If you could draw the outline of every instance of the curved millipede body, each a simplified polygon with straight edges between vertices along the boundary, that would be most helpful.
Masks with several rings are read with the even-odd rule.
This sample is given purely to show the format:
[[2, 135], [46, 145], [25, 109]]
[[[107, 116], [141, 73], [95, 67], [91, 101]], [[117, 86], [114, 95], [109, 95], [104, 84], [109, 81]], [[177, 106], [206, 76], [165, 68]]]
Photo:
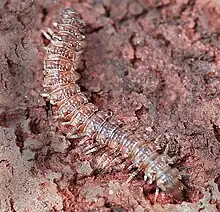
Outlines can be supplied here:
[[119, 151], [124, 157], [129, 157], [134, 167], [139, 171], [143, 171], [145, 175], [145, 179], [149, 179], [151, 182], [155, 182], [158, 188], [177, 199], [181, 199], [183, 186], [180, 180], [180, 172], [175, 168], [169, 166], [171, 159], [167, 154], [158, 154], [157, 147], [153, 144], [137, 138], [131, 133], [124, 130], [111, 121], [111, 115], [109, 112], [100, 110], [93, 104], [89, 102], [85, 95], [81, 92], [79, 87], [76, 83], [78, 76], [76, 71], [77, 59], [81, 52], [84, 45], [84, 31], [85, 25], [77, 11], [73, 9], [65, 9], [61, 14], [59, 22], [54, 24], [55, 28], [53, 32], [50, 28], [47, 33], [43, 34], [50, 40], [50, 44], [46, 48], [46, 57], [44, 63], [44, 85], [45, 93], [41, 95], [46, 97], [53, 106], [53, 110], [54, 114], [59, 120], [69, 136], [76, 137], [86, 136], [96, 140], [97, 144], [106, 145], [111, 148]]

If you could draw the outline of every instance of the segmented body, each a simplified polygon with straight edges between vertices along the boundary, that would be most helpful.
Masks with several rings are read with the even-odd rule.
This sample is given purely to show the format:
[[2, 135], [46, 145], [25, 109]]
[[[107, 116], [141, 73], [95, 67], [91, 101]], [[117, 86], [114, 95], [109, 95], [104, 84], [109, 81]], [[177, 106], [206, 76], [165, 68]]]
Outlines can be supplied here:
[[55, 24], [55, 32], [51, 32], [46, 35], [52, 42], [46, 47], [47, 53], [44, 63], [44, 80], [45, 94], [42, 95], [48, 98], [50, 103], [54, 105], [54, 113], [66, 130], [66, 133], [73, 136], [88, 136], [95, 140], [101, 145], [107, 145], [111, 148], [120, 151], [122, 155], [130, 158], [134, 166], [138, 168], [138, 171], [143, 170], [146, 178], [150, 179], [153, 182], [162, 190], [173, 196], [181, 196], [182, 192], [183, 186], [179, 179], [180, 175], [178, 170], [169, 166], [170, 158], [165, 154], [159, 154], [155, 145], [146, 141], [138, 139], [131, 133], [124, 130], [110, 121], [111, 116], [108, 112], [100, 110], [93, 104], [89, 102], [85, 95], [81, 92], [79, 87], [76, 83], [78, 76], [76, 72], [76, 61], [81, 51], [84, 37], [84, 29], [85, 25], [81, 19], [79, 13], [72, 9], [65, 9], [61, 15], [60, 21]]

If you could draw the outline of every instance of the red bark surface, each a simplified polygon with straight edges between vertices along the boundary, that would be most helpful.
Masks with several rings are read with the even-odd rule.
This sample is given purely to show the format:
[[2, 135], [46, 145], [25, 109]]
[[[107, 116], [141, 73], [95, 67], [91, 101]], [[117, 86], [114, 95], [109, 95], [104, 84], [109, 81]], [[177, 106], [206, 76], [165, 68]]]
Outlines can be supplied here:
[[[1, 0], [0, 5], [0, 51], [1, 55], [0, 90], [0, 212], [9, 212], [86, 211], [196, 211], [200, 210], [213, 211], [220, 210], [220, 98], [220, 1], [202, 0], [164, 0], [160, 1], [152, 0], [77, 0], [40, 1], [26, 0]], [[47, 108], [44, 101], [39, 95], [42, 90], [44, 46], [41, 30], [51, 26], [53, 21], [59, 17], [59, 12], [66, 7], [72, 7], [80, 11], [87, 25], [86, 37], [87, 45], [79, 68], [80, 76], [79, 84], [90, 100], [102, 109], [110, 109], [114, 111], [115, 119], [120, 120], [125, 127], [141, 138], [154, 142], [158, 135], [157, 144], [163, 149], [169, 144], [169, 156], [180, 156], [180, 160], [174, 165], [185, 174], [183, 181], [187, 188], [182, 203], [176, 203], [170, 198], [159, 195], [157, 203], [154, 202], [154, 187], [145, 183], [141, 174], [129, 183], [125, 183], [130, 172], [122, 167], [111, 167], [102, 171], [97, 165], [100, 158], [104, 153], [101, 151], [95, 154], [84, 155], [81, 148], [77, 146], [78, 140], [68, 140], [58, 131], [53, 119], [47, 116]], [[106, 160], [111, 156], [107, 154]]]

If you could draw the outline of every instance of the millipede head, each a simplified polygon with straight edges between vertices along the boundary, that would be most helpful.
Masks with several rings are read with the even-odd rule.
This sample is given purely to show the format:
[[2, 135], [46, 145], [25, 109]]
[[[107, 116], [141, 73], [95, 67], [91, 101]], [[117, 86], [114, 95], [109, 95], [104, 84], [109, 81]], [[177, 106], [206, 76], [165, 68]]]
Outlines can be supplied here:
[[186, 188], [180, 180], [179, 178], [180, 174], [178, 170], [174, 168], [175, 169], [169, 169], [169, 171], [167, 172], [161, 173], [158, 179], [157, 180], [157, 186], [163, 191], [175, 200], [175, 201], [180, 202], [183, 200], [183, 190]]

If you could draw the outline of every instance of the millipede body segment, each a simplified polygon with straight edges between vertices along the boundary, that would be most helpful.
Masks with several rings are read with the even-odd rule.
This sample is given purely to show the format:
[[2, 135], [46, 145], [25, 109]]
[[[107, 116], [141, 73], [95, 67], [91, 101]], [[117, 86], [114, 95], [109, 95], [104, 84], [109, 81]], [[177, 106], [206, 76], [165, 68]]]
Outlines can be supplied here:
[[53, 112], [57, 119], [66, 130], [67, 134], [73, 137], [79, 137], [84, 136], [92, 138], [100, 145], [106, 145], [111, 148], [118, 151], [124, 156], [130, 158], [133, 165], [139, 171], [143, 171], [145, 175], [145, 179], [149, 179], [151, 182], [155, 182], [158, 188], [175, 198], [180, 199], [182, 196], [183, 185], [180, 180], [181, 176], [178, 170], [169, 166], [171, 159], [167, 154], [159, 154], [155, 144], [137, 138], [131, 133], [119, 127], [111, 121], [111, 114], [106, 111], [100, 110], [93, 104], [89, 102], [85, 95], [81, 92], [79, 86], [75, 83], [78, 79], [78, 75], [76, 71], [77, 60], [83, 48], [84, 42], [84, 31], [85, 25], [81, 18], [80, 14], [75, 9], [65, 9], [61, 14], [60, 20], [54, 24], [55, 28], [53, 32], [50, 28], [45, 35], [51, 42], [45, 49], [47, 54], [44, 63], [44, 89], [45, 93], [41, 95], [48, 99], [53, 106]]

